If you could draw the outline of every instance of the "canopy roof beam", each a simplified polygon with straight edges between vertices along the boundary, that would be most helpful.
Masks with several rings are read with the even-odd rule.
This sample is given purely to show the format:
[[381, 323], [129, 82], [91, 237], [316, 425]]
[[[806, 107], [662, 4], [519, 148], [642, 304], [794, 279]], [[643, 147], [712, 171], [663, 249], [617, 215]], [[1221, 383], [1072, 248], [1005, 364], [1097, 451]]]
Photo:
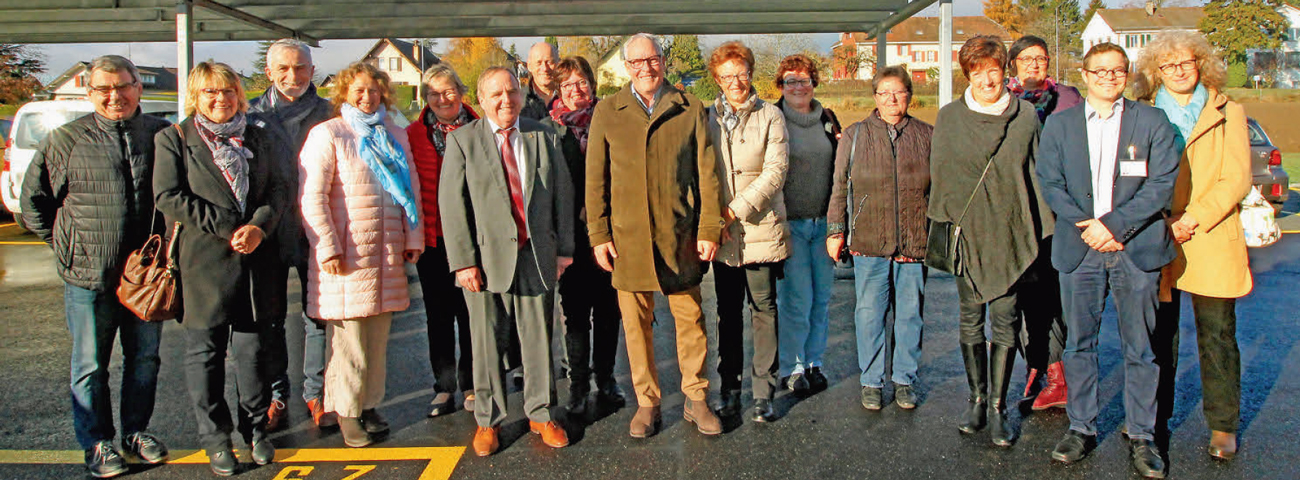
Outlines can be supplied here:
[[316, 38], [306, 35], [297, 30], [291, 29], [240, 10], [229, 7], [211, 0], [183, 0], [190, 2], [194, 5], [220, 14], [250, 25], [273, 32], [282, 37], [292, 37], [304, 42], [313, 47], [319, 47], [319, 43]]

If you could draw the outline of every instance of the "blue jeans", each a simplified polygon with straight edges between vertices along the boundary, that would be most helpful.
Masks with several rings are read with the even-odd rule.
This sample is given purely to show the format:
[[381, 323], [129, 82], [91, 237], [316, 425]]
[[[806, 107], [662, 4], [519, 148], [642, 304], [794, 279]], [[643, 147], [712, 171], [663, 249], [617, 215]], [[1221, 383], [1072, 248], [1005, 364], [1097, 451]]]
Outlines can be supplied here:
[[110, 359], [115, 338], [120, 332], [123, 361], [120, 413], [121, 429], [124, 436], [146, 430], [153, 412], [160, 359], [158, 353], [162, 322], [151, 323], [140, 320], [122, 306], [113, 291], [99, 292], [65, 284], [65, 309], [67, 324], [72, 340], [70, 385], [76, 437], [82, 449], [89, 449], [100, 440], [112, 440], [116, 434], [113, 425], [112, 397], [108, 383]]
[[820, 366], [827, 344], [829, 320], [828, 306], [830, 301], [834, 279], [834, 261], [827, 255], [825, 246], [827, 226], [824, 218], [789, 220], [792, 250], [784, 265], [784, 276], [777, 281], [778, 308], [778, 335], [779, 377], [783, 378], [811, 367]]
[[899, 263], [890, 258], [859, 256], [853, 257], [856, 296], [855, 321], [861, 386], [880, 388], [885, 384], [886, 320], [889, 311], [894, 311], [892, 382], [901, 385], [910, 385], [916, 381], [922, 345], [924, 287], [929, 268], [920, 263]]
[[1062, 305], [1067, 327], [1067, 336], [1063, 360], [1069, 396], [1066, 409], [1070, 420], [1070, 429], [1096, 436], [1096, 420], [1099, 412], [1098, 383], [1099, 372], [1097, 345], [1105, 302], [1108, 292], [1112, 294], [1117, 313], [1122, 353], [1124, 357], [1124, 389], [1123, 393], [1127, 431], [1130, 438], [1153, 439], [1157, 413], [1157, 391], [1161, 371], [1155, 361], [1152, 340], [1156, 325], [1156, 311], [1158, 300], [1159, 271], [1148, 272], [1138, 269], [1124, 252], [1101, 253], [1095, 250], [1089, 250], [1078, 267], [1070, 273], [1060, 272]]

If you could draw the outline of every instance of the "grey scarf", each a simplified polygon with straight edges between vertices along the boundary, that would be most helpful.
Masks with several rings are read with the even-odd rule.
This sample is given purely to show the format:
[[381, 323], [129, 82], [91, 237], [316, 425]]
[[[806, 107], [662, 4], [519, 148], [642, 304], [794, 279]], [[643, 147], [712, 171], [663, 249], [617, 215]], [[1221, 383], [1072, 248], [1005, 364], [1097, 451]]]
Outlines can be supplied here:
[[221, 171], [237, 201], [241, 214], [245, 209], [249, 183], [248, 175], [249, 169], [248, 159], [253, 158], [253, 153], [243, 145], [243, 136], [246, 126], [246, 117], [244, 113], [239, 113], [225, 123], [213, 123], [201, 114], [195, 116], [197, 130], [204, 142], [211, 152], [216, 165]]

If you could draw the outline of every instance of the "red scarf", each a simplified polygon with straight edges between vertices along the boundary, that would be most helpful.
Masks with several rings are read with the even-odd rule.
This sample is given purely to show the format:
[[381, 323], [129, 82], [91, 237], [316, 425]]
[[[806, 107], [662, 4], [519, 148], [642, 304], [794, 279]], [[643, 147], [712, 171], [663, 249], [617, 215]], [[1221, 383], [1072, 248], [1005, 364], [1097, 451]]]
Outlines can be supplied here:
[[589, 129], [594, 108], [598, 100], [593, 97], [591, 104], [586, 108], [578, 110], [569, 110], [562, 101], [554, 102], [550, 115], [553, 120], [571, 130], [580, 143], [581, 151], [585, 154], [587, 149]]

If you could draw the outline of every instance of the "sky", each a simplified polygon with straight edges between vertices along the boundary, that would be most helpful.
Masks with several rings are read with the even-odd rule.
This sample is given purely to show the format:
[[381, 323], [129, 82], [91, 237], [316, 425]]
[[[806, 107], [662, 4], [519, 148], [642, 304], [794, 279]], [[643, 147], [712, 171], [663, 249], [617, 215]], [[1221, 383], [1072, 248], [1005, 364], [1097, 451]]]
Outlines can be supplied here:
[[[59, 44], [34, 45], [45, 56], [47, 71], [39, 78], [44, 82], [51, 80], [79, 61], [87, 61], [100, 55], [115, 54], [128, 57], [137, 65], [155, 67], [173, 67], [178, 64], [175, 43], [149, 43]], [[313, 59], [320, 77], [336, 72], [362, 56], [377, 40], [326, 40], [320, 42], [321, 48], [313, 49]], [[195, 61], [213, 60], [226, 63], [245, 74], [250, 76], [257, 49], [257, 42], [197, 42], [194, 46]], [[982, 2], [978, 0], [954, 0], [954, 16], [982, 15]], [[518, 52], [525, 54], [533, 43], [541, 41], [542, 37], [509, 37], [500, 39], [507, 49], [513, 44]], [[828, 51], [838, 39], [838, 33], [810, 34], [815, 44], [823, 51]], [[731, 39], [730, 35], [701, 36], [702, 43], [707, 47]], [[938, 4], [921, 12], [920, 16], [938, 16]], [[435, 52], [441, 53], [449, 43], [446, 39], [439, 39]], [[1120, 6], [1133, 0], [1104, 0], [1109, 6]], [[1086, 0], [1080, 0], [1079, 4], [1087, 4]]]

